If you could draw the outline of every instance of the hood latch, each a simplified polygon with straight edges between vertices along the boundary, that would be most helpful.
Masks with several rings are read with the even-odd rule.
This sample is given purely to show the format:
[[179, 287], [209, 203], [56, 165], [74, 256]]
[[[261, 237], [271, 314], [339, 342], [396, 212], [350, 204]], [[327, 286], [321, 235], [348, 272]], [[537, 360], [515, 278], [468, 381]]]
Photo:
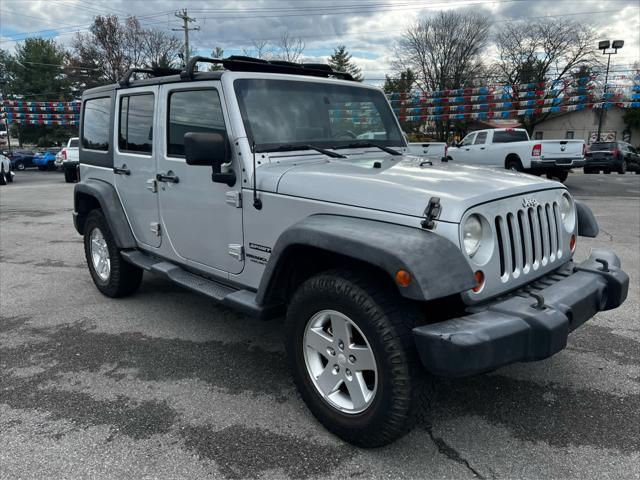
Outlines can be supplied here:
[[424, 213], [425, 219], [421, 222], [421, 226], [426, 229], [433, 229], [435, 226], [435, 220], [438, 219], [441, 212], [441, 205], [439, 197], [431, 197], [427, 206]]

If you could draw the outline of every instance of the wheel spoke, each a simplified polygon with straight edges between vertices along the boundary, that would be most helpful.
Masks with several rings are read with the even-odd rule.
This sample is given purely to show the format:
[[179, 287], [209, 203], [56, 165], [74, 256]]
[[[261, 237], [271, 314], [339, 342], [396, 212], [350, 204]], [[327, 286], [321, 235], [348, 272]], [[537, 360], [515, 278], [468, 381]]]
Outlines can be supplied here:
[[341, 339], [347, 347], [351, 342], [351, 337], [350, 326], [347, 321], [343, 318], [339, 317], [335, 315], [331, 315], [330, 317], [333, 336], [334, 338], [334, 342], [336, 342]]
[[333, 373], [334, 367], [330, 362], [325, 368], [322, 373], [318, 376], [316, 380], [319, 387], [324, 394], [328, 396], [337, 391], [339, 387], [343, 380], [341, 376]]
[[318, 328], [308, 329], [306, 337], [306, 345], [326, 357], [327, 355], [327, 348], [332, 346], [332, 341], [331, 337], [324, 333], [321, 329]]
[[355, 374], [350, 381], [348, 379], [345, 383], [350, 397], [353, 404], [353, 409], [359, 409], [366, 405], [369, 392], [364, 381], [361, 375]]
[[353, 364], [353, 370], [357, 371], [376, 370], [375, 359], [372, 352], [369, 347], [361, 346], [352, 346], [349, 350], [349, 354], [356, 358]]

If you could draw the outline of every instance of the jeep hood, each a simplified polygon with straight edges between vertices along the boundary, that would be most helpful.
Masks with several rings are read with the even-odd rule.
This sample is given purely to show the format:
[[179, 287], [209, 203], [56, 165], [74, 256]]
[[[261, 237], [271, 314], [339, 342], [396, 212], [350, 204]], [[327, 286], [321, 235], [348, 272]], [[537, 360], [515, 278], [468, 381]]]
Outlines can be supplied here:
[[[268, 184], [272, 184], [277, 193], [419, 217], [423, 217], [425, 209], [431, 197], [440, 197], [442, 208], [439, 221], [458, 222], [465, 211], [472, 206], [510, 196], [563, 187], [556, 182], [521, 173], [434, 160], [432, 165], [426, 163], [424, 158], [412, 156], [395, 157], [383, 156], [378, 158], [356, 159], [333, 159], [307, 163], [289, 164], [287, 169], [282, 163], [270, 173], [279, 176], [277, 183], [263, 178], [259, 179], [262, 189]], [[259, 177], [270, 169], [261, 169], [257, 172]]]

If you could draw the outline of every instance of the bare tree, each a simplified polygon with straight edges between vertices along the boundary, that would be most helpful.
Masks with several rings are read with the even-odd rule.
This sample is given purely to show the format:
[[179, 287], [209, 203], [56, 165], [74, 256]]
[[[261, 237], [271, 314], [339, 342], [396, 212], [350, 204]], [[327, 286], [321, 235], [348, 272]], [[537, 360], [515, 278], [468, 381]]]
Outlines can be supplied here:
[[[573, 78], [576, 71], [589, 71], [597, 62], [595, 51], [596, 38], [593, 28], [565, 19], [544, 18], [531, 22], [518, 23], [514, 22], [504, 24], [496, 36], [496, 44], [500, 55], [496, 67], [500, 80], [514, 86], [513, 95], [517, 99], [519, 94], [517, 85], [524, 83], [552, 82], [561, 87], [545, 89], [545, 98], [561, 97], [565, 91], [563, 80]], [[535, 126], [548, 118], [550, 113], [524, 117], [520, 120], [531, 134]]]
[[158, 29], [147, 29], [144, 33], [143, 39], [144, 43], [144, 56], [146, 65], [153, 68], [169, 68], [173, 67], [178, 56], [182, 49], [182, 42], [175, 36], [165, 31]]
[[[396, 61], [393, 66], [399, 72], [411, 69], [415, 74], [415, 85], [423, 91], [430, 91], [465, 87], [474, 85], [485, 70], [481, 56], [487, 45], [491, 23], [487, 16], [469, 11], [441, 11], [434, 15], [423, 19], [406, 29], [395, 49]], [[446, 140], [450, 126], [448, 122], [436, 122], [436, 130], [439, 138]]]
[[252, 48], [247, 49], [243, 49], [244, 55], [260, 59], [266, 59], [271, 56], [268, 48], [270, 44], [265, 40], [252, 40]]
[[290, 37], [288, 32], [284, 32], [281, 36], [276, 46], [277, 50], [276, 56], [278, 59], [290, 62], [298, 62], [305, 48], [305, 43], [301, 37]]
[[146, 66], [160, 68], [172, 67], [183, 43], [175, 36], [159, 29], [144, 29], [135, 17], [129, 17], [122, 24], [116, 15], [96, 16], [88, 34], [78, 33], [72, 42], [68, 60], [69, 67], [67, 71], [72, 85], [79, 90], [88, 87], [118, 81], [131, 66]]

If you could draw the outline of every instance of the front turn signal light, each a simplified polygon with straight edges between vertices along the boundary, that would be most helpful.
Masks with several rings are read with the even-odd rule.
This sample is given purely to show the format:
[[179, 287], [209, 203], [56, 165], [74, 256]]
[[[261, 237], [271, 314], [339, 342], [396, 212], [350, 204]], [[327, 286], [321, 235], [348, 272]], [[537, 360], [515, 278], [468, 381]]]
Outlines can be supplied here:
[[472, 289], [473, 292], [476, 293], [480, 292], [484, 286], [485, 281], [485, 277], [483, 272], [480, 270], [475, 272], [474, 277], [475, 275], [476, 284]]
[[403, 287], [408, 287], [410, 284], [412, 280], [411, 274], [407, 271], [402, 269], [397, 271], [395, 278], [396, 283], [400, 286]]

